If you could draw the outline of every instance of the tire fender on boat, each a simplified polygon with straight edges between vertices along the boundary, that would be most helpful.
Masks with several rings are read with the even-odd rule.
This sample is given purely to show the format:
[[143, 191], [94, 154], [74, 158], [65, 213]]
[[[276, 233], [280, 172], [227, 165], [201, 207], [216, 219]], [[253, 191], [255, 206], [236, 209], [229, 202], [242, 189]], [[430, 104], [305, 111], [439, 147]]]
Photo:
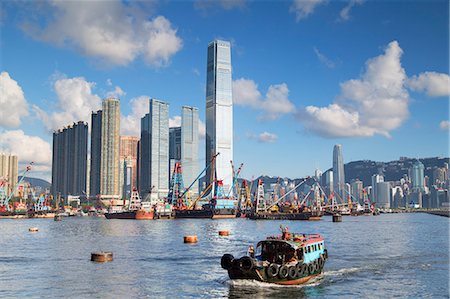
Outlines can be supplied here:
[[308, 272], [310, 275], [314, 273], [315, 269], [313, 262], [312, 264], [311, 262], [308, 266]]
[[298, 268], [297, 270], [296, 266], [290, 266], [288, 269], [288, 278], [291, 279], [296, 279], [298, 274]]
[[254, 268], [254, 263], [253, 259], [247, 256], [245, 256], [240, 259], [240, 268], [244, 270], [249, 271]]
[[328, 259], [328, 253], [327, 249], [324, 249], [324, 255], [325, 259]]
[[308, 266], [306, 264], [302, 264], [300, 269], [298, 273], [299, 277], [305, 276], [306, 275], [308, 270]]
[[283, 279], [287, 278], [288, 274], [288, 272], [289, 270], [287, 265], [284, 265], [280, 267], [279, 272], [278, 274], [279, 278]]
[[266, 270], [266, 273], [269, 278], [273, 278], [277, 276], [279, 271], [280, 266], [277, 264], [272, 263], [272, 264], [269, 265]]
[[234, 256], [230, 254], [224, 254], [221, 259], [221, 264], [222, 268], [226, 269], [227, 270], [231, 268], [234, 260]]

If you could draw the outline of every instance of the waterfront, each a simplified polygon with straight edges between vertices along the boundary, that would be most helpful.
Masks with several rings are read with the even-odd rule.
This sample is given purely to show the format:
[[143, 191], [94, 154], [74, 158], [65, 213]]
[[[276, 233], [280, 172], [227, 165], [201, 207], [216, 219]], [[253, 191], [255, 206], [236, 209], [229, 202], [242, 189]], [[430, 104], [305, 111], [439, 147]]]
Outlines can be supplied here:
[[[293, 298], [312, 297], [346, 297], [375, 298], [382, 297], [447, 298], [449, 293], [449, 218], [426, 214], [386, 214], [374, 217], [344, 217], [343, 223], [331, 223], [331, 217], [325, 217], [320, 221], [253, 221], [242, 219], [210, 220], [206, 219], [146, 221], [108, 220], [98, 218], [78, 217], [65, 218], [61, 223], [48, 219], [6, 219], [0, 221], [2, 236], [0, 240], [0, 296], [9, 298], [20, 297], [69, 297], [126, 298], [135, 297], [174, 298], [261, 297]], [[330, 257], [325, 266], [325, 274], [310, 285], [298, 287], [276, 287], [254, 282], [230, 282], [225, 271], [220, 266], [220, 258], [225, 253], [231, 253], [236, 256], [245, 254], [248, 245], [253, 244], [265, 236], [278, 233], [280, 223], [288, 226], [291, 231], [322, 234], [325, 238]], [[99, 264], [90, 261], [90, 253], [99, 250], [114, 251], [114, 262]], [[183, 235], [196, 234], [200, 241], [196, 244], [183, 244]], [[232, 234], [226, 238], [218, 236], [219, 229], [228, 229]], [[27, 229], [34, 226], [38, 227], [40, 232], [30, 233]]]

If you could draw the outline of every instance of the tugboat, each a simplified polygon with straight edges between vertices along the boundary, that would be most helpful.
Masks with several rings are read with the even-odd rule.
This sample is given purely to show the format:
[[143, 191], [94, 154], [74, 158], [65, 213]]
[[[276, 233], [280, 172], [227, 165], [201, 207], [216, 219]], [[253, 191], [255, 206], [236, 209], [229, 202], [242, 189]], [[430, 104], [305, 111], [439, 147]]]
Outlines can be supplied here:
[[221, 259], [221, 265], [228, 273], [230, 279], [249, 279], [258, 281], [283, 285], [296, 285], [303, 284], [322, 273], [326, 261], [328, 257], [328, 253], [324, 246], [324, 240], [320, 234], [304, 234], [290, 233], [287, 228], [281, 227], [282, 233], [281, 235], [269, 237], [265, 240], [261, 241], [257, 244], [256, 253], [250, 245], [249, 255], [236, 259], [230, 254], [223, 255]]
[[111, 210], [105, 214], [106, 219], [126, 219], [147, 220], [152, 220], [154, 217], [154, 211], [153, 207], [145, 202], [141, 202], [141, 200], [138, 191], [134, 188], [132, 192], [128, 207], [126, 209], [116, 210], [117, 211]]

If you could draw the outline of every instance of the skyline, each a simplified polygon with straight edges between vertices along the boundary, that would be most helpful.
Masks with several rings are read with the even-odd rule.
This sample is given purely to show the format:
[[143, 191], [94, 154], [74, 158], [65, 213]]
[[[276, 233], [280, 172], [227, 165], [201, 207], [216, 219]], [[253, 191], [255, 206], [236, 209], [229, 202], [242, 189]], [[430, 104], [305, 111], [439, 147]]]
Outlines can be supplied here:
[[[200, 121], [199, 170], [204, 167], [204, 141], [206, 62], [206, 45], [215, 38], [231, 39], [233, 62], [234, 164], [244, 162], [243, 177], [264, 175], [298, 177], [313, 174], [315, 167], [324, 170], [332, 167], [332, 145], [343, 144], [344, 162], [363, 160], [391, 161], [403, 156], [417, 157], [448, 156], [448, 3], [444, 1], [425, 3], [383, 3], [363, 2], [344, 10], [352, 2], [320, 3], [309, 10], [295, 2], [269, 3], [238, 1], [242, 5], [198, 7], [200, 2], [160, 3], [148, 8], [149, 3], [134, 3], [127, 6], [120, 2], [110, 2], [105, 7], [103, 3], [89, 3], [77, 8], [65, 3], [53, 4], [46, 15], [41, 8], [27, 2], [20, 6], [10, 2], [2, 4], [1, 71], [2, 107], [9, 106], [0, 117], [0, 150], [18, 155], [22, 167], [32, 159], [36, 162], [37, 177], [49, 178], [51, 169], [51, 132], [81, 120], [90, 123], [90, 112], [100, 109], [102, 97], [117, 96], [121, 99], [121, 131], [138, 136], [140, 119], [147, 111], [142, 107], [148, 98], [163, 98], [170, 104], [170, 124], [179, 124], [181, 105], [198, 106]], [[88, 41], [95, 41], [95, 36], [86, 35], [86, 26], [79, 24], [79, 32], [69, 31], [62, 16], [69, 17], [86, 17], [87, 25], [114, 34], [114, 49], [103, 48], [101, 44], [89, 45]], [[102, 8], [103, 14], [119, 17], [125, 14], [133, 17], [135, 29], [145, 30], [153, 47], [145, 48], [138, 36], [120, 21], [115, 24], [89, 21]], [[44, 29], [36, 27], [32, 32], [19, 8], [34, 12], [48, 25]], [[133, 8], [147, 4], [146, 10], [138, 14]], [[276, 28], [263, 20], [270, 15]], [[23, 148], [19, 145], [29, 142], [34, 148]], [[176, 12], [193, 11], [191, 17]], [[375, 112], [366, 107], [378, 107]], [[232, 17], [232, 22], [223, 21]]]

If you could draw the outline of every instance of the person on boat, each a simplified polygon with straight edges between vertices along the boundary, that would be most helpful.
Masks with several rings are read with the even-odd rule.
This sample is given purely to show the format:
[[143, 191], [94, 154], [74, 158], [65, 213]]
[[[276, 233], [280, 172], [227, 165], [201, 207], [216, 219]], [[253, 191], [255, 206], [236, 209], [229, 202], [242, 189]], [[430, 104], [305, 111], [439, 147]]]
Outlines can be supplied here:
[[248, 252], [247, 253], [249, 257], [254, 258], [255, 256], [255, 251], [253, 246], [251, 244], [248, 249]]

